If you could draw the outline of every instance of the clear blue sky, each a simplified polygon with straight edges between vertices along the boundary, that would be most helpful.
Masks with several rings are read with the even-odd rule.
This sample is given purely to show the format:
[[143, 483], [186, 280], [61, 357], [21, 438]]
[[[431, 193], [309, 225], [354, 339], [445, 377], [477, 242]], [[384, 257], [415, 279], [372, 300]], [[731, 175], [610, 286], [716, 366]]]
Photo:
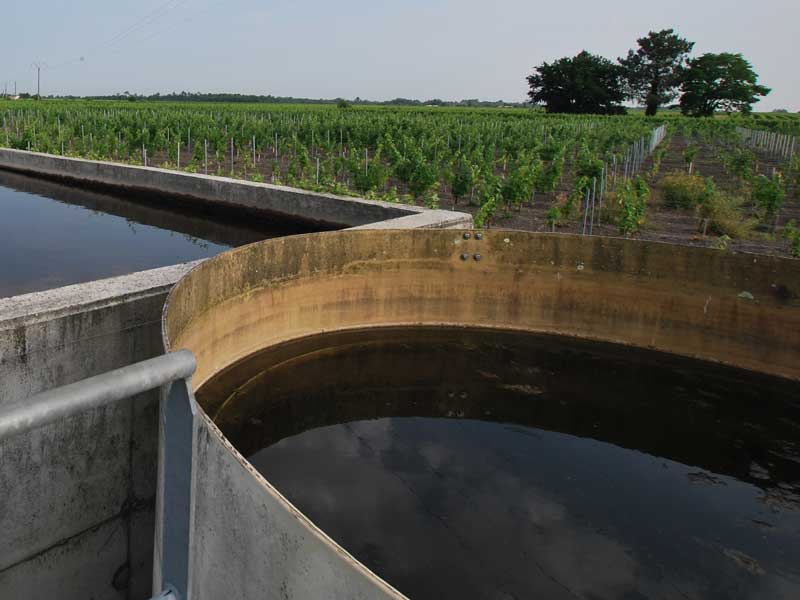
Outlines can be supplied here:
[[293, 0], [12, 0], [4, 7], [0, 43], [0, 85], [17, 81], [20, 91], [35, 91], [35, 74], [30, 65], [37, 59], [50, 65], [43, 73], [42, 94], [104, 94], [120, 92], [220, 91], [313, 97], [453, 99], [524, 100], [526, 90], [525, 77], [534, 65], [585, 49], [612, 58], [624, 55], [646, 31], [671, 27], [697, 43], [695, 53], [729, 51], [743, 53], [773, 93], [756, 108], [800, 110], [800, 3], [796, 0], [766, 0], [748, 4], [714, 0], [658, 2], [619, 0], [614, 2], [503, 0], [408, 0], [390, 3], [377, 0]]

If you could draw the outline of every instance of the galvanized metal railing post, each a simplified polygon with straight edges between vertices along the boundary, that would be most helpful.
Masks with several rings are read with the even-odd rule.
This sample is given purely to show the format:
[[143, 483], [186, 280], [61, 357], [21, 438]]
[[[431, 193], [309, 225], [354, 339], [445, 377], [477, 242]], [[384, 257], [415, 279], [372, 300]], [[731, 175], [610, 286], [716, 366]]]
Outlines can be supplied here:
[[159, 443], [159, 474], [157, 504], [157, 523], [154, 574], [154, 589], [174, 588], [181, 600], [190, 598], [190, 571], [191, 525], [194, 512], [192, 503], [195, 468], [196, 429], [197, 410], [190, 378], [172, 383], [163, 393], [160, 408]]

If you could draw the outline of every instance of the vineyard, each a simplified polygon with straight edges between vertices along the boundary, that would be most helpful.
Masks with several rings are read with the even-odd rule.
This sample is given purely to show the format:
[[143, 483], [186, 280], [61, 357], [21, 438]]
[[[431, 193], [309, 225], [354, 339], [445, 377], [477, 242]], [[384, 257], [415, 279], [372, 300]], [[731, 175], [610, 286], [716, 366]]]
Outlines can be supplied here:
[[790, 115], [760, 115], [693, 120], [668, 114], [656, 119], [637, 116], [559, 116], [523, 109], [470, 109], [374, 107], [342, 108], [334, 106], [45, 101], [0, 101], [0, 146], [59, 155], [122, 162], [265, 182], [339, 194], [472, 212], [477, 226], [637, 237], [753, 251], [800, 255], [798, 184], [800, 180], [800, 119]]

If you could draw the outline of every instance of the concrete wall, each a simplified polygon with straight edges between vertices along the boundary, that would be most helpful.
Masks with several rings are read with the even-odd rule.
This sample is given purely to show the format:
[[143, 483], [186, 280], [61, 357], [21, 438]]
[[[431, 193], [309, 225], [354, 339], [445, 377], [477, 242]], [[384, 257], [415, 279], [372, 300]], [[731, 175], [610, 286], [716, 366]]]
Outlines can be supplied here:
[[[141, 599], [151, 595], [158, 396], [155, 392], [114, 406], [81, 415], [0, 444], [0, 594], [0, 598]], [[0, 407], [38, 393], [163, 353], [160, 327], [162, 307], [168, 290], [192, 265], [178, 265], [111, 279], [0, 300]], [[373, 220], [390, 218], [391, 227], [470, 227], [470, 215], [341, 198], [255, 183], [0, 149], [0, 167], [61, 180], [145, 193], [175, 196], [185, 203], [215, 203], [237, 211], [253, 209], [348, 225], [361, 225]], [[383, 227], [380, 221], [365, 226]]]
[[194, 509], [190, 561], [190, 594], [193, 600], [217, 600], [223, 598], [305, 600], [309, 599], [344, 600], [387, 600], [404, 598], [401, 594], [373, 574], [332, 541], [284, 498], [245, 460], [235, 453], [219, 431], [205, 416], [197, 420]]
[[[199, 392], [217, 376], [237, 369], [238, 382], [257, 375], [261, 362], [243, 360], [269, 347], [280, 353], [289, 343], [324, 332], [421, 325], [496, 328], [622, 344], [754, 370], [800, 383], [800, 261], [618, 239], [502, 231], [483, 232], [481, 237], [454, 231], [415, 230], [411, 231], [345, 231], [271, 240], [234, 250], [200, 264], [171, 290], [164, 311], [165, 345], [173, 350], [189, 348], [199, 363], [191, 383]], [[295, 510], [222, 436], [211, 421], [226, 396], [210, 394], [214, 401], [202, 405], [196, 447], [195, 507], [191, 529], [190, 585], [198, 598], [238, 597], [245, 598], [380, 598], [397, 596], [396, 592], [371, 575]]]
[[492, 230], [466, 239], [457, 231], [415, 230], [407, 231], [348, 231], [281, 238], [236, 249], [202, 263], [175, 287], [168, 298], [165, 326], [172, 349], [189, 348], [199, 362], [193, 381], [197, 389], [222, 370], [265, 348], [325, 331], [414, 324], [498, 327], [622, 344], [716, 362], [800, 381], [800, 260], [612, 238]]
[[281, 186], [153, 168], [56, 156], [45, 154], [0, 148], [0, 168], [83, 184], [98, 185], [128, 192], [162, 196], [189, 205], [202, 205], [239, 211], [261, 212], [293, 219], [302, 219], [323, 224], [350, 227], [360, 226], [383, 221], [391, 221], [392, 228], [430, 227], [443, 228], [460, 226], [467, 227], [472, 223], [471, 215], [443, 210], [430, 210], [418, 207], [312, 192]]
[[[99, 600], [148, 598], [151, 584], [154, 513], [158, 393], [150, 393], [116, 405], [78, 415], [64, 421], [0, 443], [0, 598], [18, 599], [91, 598]], [[159, 315], [168, 290], [192, 265], [188, 264], [0, 300], [0, 406], [20, 401], [33, 394], [161, 354]]]

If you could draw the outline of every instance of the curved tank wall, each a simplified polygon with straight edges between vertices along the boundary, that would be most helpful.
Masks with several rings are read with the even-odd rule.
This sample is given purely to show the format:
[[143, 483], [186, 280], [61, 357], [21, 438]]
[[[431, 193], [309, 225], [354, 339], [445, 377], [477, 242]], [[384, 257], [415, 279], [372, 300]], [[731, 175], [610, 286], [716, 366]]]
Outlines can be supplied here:
[[[349, 231], [282, 238], [242, 247], [199, 265], [172, 290], [164, 310], [163, 330], [167, 349], [187, 348], [196, 353], [198, 368], [192, 383], [196, 389], [258, 351], [322, 332], [388, 326], [444, 325], [511, 329], [617, 343], [707, 360], [800, 382], [800, 261], [619, 239], [496, 231], [482, 233], [441, 230], [398, 231]], [[224, 438], [211, 421], [219, 406], [204, 406], [198, 436], [191, 569], [195, 598], [233, 595], [244, 597], [400, 597], [399, 593], [370, 573], [290, 505]]]

